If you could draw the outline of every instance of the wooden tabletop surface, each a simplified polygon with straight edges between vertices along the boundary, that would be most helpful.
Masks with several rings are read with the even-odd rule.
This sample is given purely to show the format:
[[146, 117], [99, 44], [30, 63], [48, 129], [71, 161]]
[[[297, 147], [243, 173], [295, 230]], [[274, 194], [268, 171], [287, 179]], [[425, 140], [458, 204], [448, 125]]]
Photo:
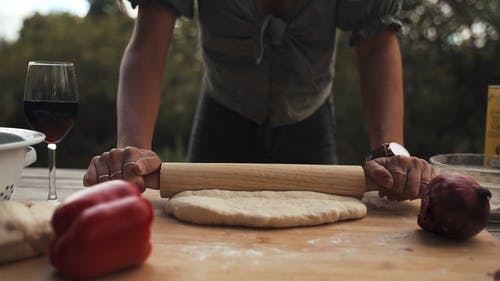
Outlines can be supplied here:
[[[13, 196], [13, 199], [24, 200], [43, 200], [47, 197], [48, 187], [48, 170], [45, 168], [25, 168], [23, 172], [22, 177], [16, 188], [16, 191]], [[59, 198], [62, 199], [77, 190], [82, 188], [82, 181], [85, 170], [81, 169], [57, 169], [57, 190]], [[487, 227], [488, 232], [489, 232], [499, 240], [500, 240], [500, 224], [496, 223], [490, 223]]]
[[[271, 230], [234, 227], [201, 226], [182, 223], [163, 214], [162, 207], [166, 199], [160, 198], [158, 191], [148, 190], [143, 195], [152, 202], [156, 212], [152, 232], [153, 252], [143, 266], [106, 276], [101, 280], [289, 280], [454, 280], [497, 280], [500, 276], [500, 244], [498, 240], [499, 228], [493, 225], [475, 237], [465, 242], [451, 241], [423, 231], [416, 224], [417, 202], [407, 202], [385, 206], [380, 205], [376, 196], [365, 196], [369, 214], [364, 219], [319, 226]], [[39, 257], [0, 266], [0, 280], [62, 280], [51, 267], [46, 257]], [[23, 176], [14, 194], [14, 199], [31, 200], [45, 200], [47, 193], [47, 170], [40, 168], [28, 168], [23, 172]], [[83, 170], [59, 169], [57, 173], [58, 195], [63, 198], [82, 187]]]

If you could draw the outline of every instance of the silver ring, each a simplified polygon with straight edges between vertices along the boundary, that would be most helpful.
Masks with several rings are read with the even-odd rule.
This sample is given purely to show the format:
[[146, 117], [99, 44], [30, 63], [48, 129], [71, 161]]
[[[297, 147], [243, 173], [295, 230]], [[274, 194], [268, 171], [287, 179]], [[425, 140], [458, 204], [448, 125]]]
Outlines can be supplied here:
[[131, 161], [129, 162], [128, 162], [123, 165], [123, 169], [124, 169], [129, 166], [134, 165], [135, 165], [135, 161]]
[[403, 171], [399, 170], [390, 170], [391, 173], [394, 173], [402, 175], [407, 176], [407, 173]]
[[425, 179], [421, 179], [420, 181], [422, 184], [426, 184], [426, 185], [430, 183], [430, 181]]
[[99, 176], [98, 175], [98, 180], [100, 180], [106, 178], [106, 179], [110, 177], [109, 176], [108, 174], [104, 174]]
[[123, 173], [122, 172], [120, 169], [119, 171], [117, 171], [113, 173], [110, 175], [108, 176], [111, 178], [112, 178]]

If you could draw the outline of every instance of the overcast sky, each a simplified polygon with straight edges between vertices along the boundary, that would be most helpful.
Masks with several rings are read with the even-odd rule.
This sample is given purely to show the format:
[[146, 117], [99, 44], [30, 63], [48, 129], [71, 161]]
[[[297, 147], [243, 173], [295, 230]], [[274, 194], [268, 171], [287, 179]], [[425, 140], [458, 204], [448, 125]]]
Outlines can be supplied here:
[[52, 12], [68, 12], [80, 16], [85, 16], [89, 8], [89, 4], [87, 0], [14, 0], [0, 0], [0, 37], [10, 40], [15, 40], [22, 26], [23, 19], [31, 15], [36, 12], [43, 14], [46, 14]]

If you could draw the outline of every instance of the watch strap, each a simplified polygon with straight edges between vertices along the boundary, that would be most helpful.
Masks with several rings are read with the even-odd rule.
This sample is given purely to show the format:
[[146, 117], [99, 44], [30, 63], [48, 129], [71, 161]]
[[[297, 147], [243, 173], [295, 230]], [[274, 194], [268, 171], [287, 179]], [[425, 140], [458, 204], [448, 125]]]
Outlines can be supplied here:
[[376, 158], [383, 157], [390, 157], [394, 156], [394, 153], [389, 148], [389, 143], [385, 143], [380, 146], [372, 150], [368, 156], [366, 157], [366, 161], [372, 160]]

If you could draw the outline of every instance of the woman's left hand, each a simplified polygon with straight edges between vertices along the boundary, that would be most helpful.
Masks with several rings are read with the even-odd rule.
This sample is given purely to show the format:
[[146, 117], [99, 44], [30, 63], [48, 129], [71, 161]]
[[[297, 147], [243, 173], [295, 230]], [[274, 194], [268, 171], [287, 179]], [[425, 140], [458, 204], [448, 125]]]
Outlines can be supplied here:
[[399, 201], [416, 199], [420, 197], [422, 193], [436, 173], [434, 167], [424, 160], [416, 157], [410, 157], [398, 155], [391, 157], [380, 157], [366, 162], [364, 166], [365, 176], [370, 180], [381, 187], [379, 193], [379, 197], [386, 197], [390, 200], [395, 200]]

